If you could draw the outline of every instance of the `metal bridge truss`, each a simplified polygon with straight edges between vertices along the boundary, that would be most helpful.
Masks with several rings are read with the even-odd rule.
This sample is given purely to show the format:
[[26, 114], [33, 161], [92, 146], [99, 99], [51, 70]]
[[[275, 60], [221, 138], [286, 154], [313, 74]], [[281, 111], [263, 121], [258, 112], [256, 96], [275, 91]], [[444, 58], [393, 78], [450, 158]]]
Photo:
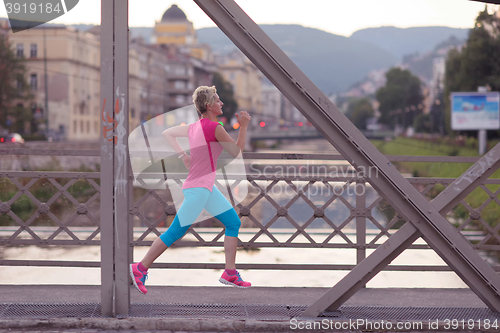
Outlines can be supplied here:
[[[432, 202], [428, 202], [360, 132], [233, 0], [194, 0], [233, 42], [302, 113], [316, 128], [356, 169], [360, 178], [369, 182], [399, 214], [407, 223], [374, 252], [358, 265], [343, 279], [322, 297], [303, 312], [302, 317], [315, 317], [325, 310], [335, 310], [419, 237], [423, 238], [462, 279], [492, 310], [500, 311], [500, 278], [495, 272], [475, 251], [468, 242], [442, 215], [500, 166], [500, 146], [496, 147], [481, 159]], [[130, 170], [127, 158], [128, 113], [128, 0], [101, 1], [102, 14], [101, 35], [101, 102], [103, 113], [101, 128], [103, 132], [101, 139], [101, 224], [103, 242], [102, 249], [103, 276], [115, 276], [112, 280], [102, 279], [102, 314], [128, 315], [130, 302], [128, 272], [132, 248], [127, 243], [130, 238], [131, 224], [127, 222], [130, 211], [130, 198], [126, 189], [130, 184], [127, 180]], [[362, 172], [374, 167], [378, 169], [378, 178]]]
[[[337, 284], [338, 288], [333, 288], [304, 312], [302, 316], [317, 317], [322, 310], [333, 310], [356, 291], [414, 241], [421, 236], [485, 303], [492, 309], [500, 312], [500, 278], [489, 265], [474, 251], [470, 245], [441, 214], [441, 210], [456, 197], [467, 191], [467, 185], [473, 182], [472, 176], [479, 178], [493, 168], [500, 157], [500, 146], [478, 163], [484, 163], [485, 167], [474, 174], [467, 174], [458, 179], [441, 197], [446, 198], [442, 205], [430, 204], [359, 131], [343, 114], [300, 70], [243, 10], [232, 0], [214, 0], [210, 1], [194, 0], [233, 42], [302, 113], [323, 135], [359, 172], [363, 176], [367, 176], [371, 185], [409, 222], [378, 249], [354, 270]], [[368, 174], [363, 175], [363, 170], [368, 170], [374, 166], [378, 168], [378, 178]], [[380, 263], [369, 268], [373, 258]], [[455, 191], [457, 186], [462, 188]]]

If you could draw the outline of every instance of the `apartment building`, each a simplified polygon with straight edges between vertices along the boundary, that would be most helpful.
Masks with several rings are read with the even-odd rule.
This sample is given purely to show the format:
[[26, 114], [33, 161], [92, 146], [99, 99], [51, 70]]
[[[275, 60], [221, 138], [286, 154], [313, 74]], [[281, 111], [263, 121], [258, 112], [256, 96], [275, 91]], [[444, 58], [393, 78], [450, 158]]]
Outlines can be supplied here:
[[139, 80], [140, 112], [140, 117], [141, 121], [146, 121], [151, 119], [160, 114], [167, 112], [169, 103], [168, 89], [167, 68], [168, 58], [165, 52], [159, 48], [153, 45], [147, 44], [141, 39], [131, 40], [130, 48], [137, 52], [139, 64]]
[[[235, 51], [227, 55], [221, 56], [216, 59], [217, 69], [224, 79], [232, 84], [234, 93], [234, 97], [238, 104], [238, 109], [250, 112], [254, 115], [262, 114], [263, 107], [262, 84], [263, 75], [254, 64], [239, 51]], [[260, 117], [256, 117], [251, 121], [256, 123]]]
[[[42, 110], [42, 116], [45, 121], [40, 123], [37, 131], [46, 132], [53, 136], [69, 140], [97, 140], [100, 135], [100, 44], [98, 27], [91, 32], [80, 31], [64, 25], [49, 25], [34, 28], [13, 34], [9, 34], [10, 44], [17, 56], [26, 59], [27, 78], [35, 98], [34, 110]], [[138, 111], [140, 107], [139, 93], [139, 66], [137, 52], [132, 50], [129, 55], [130, 87], [129, 103], [130, 115], [130, 127], [135, 128], [139, 123]]]

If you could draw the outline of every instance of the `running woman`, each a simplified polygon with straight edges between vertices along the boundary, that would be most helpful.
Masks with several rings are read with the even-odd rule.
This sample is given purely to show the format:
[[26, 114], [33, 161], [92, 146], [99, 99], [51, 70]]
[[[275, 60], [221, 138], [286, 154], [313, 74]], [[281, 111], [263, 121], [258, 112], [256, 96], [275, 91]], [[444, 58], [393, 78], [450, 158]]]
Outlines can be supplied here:
[[[187, 126], [178, 126], [167, 129], [162, 134], [181, 159], [188, 170], [188, 175], [182, 187], [184, 200], [168, 230], [155, 240], [145, 256], [140, 262], [130, 265], [130, 274], [136, 288], [143, 294], [147, 293], [145, 282], [148, 270], [152, 263], [174, 242], [184, 236], [190, 226], [198, 217], [204, 209], [223, 223], [225, 227], [224, 247], [225, 251], [225, 269], [219, 281], [224, 284], [242, 288], [250, 287], [251, 283], [243, 280], [235, 266], [235, 262], [239, 230], [241, 222], [235, 210], [214, 184], [217, 170], [217, 159], [224, 148], [235, 158], [244, 150], [247, 127], [251, 118], [246, 111], [241, 111], [240, 115], [236, 112], [236, 117], [239, 124], [239, 134], [236, 144], [226, 131], [217, 121], [217, 116], [222, 115], [222, 103], [214, 87], [200, 86], [193, 92], [193, 101], [201, 117], [197, 122]], [[184, 151], [177, 141], [176, 137], [188, 137], [190, 147], [191, 157]]]

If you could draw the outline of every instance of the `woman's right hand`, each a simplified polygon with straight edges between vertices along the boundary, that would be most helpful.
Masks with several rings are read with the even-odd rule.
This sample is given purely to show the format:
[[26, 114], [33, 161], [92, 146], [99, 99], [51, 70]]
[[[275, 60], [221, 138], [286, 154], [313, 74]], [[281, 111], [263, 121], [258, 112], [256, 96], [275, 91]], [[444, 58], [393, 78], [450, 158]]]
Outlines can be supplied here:
[[237, 113], [235, 113], [236, 117], [238, 122], [241, 127], [247, 127], [250, 121], [251, 117], [252, 116], [249, 116], [248, 112], [244, 111], [241, 111], [240, 115]]

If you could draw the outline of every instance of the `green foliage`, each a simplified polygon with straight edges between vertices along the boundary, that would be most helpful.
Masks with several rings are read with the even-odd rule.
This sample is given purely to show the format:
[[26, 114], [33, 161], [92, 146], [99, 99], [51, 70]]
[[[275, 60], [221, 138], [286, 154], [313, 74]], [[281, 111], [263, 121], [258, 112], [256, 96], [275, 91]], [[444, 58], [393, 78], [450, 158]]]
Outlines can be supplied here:
[[374, 116], [374, 111], [371, 102], [368, 98], [362, 98], [360, 99], [355, 99], [350, 101], [346, 115], [353, 123], [358, 129], [362, 130], [366, 129], [366, 120]]
[[0, 37], [0, 127], [6, 128], [10, 132], [17, 132], [24, 133], [24, 123], [31, 121], [32, 115], [30, 108], [30, 103], [33, 97], [25, 78], [26, 70], [24, 66], [24, 60], [17, 57], [11, 49], [7, 41], [2, 37]]
[[439, 133], [444, 136], [446, 126], [445, 119], [445, 102], [443, 98], [444, 96], [442, 91], [437, 96], [436, 100], [432, 102], [434, 103], [430, 107], [431, 129], [430, 133]]
[[[390, 142], [380, 141], [371, 141], [383, 154], [390, 155], [433, 156], [477, 156], [477, 150], [469, 147], [459, 147], [448, 144], [444, 142], [428, 142], [409, 138], [399, 137]], [[414, 176], [422, 177], [445, 178], [458, 178], [473, 164], [469, 163], [442, 163], [420, 162], [395, 162], [394, 164], [401, 172], [410, 173]], [[500, 223], [500, 206], [496, 202], [489, 204], [482, 212], [481, 217], [493, 228]], [[477, 208], [490, 199], [490, 197], [482, 188], [478, 188], [467, 196], [465, 200], [472, 208]], [[451, 213], [452, 217], [456, 219], [461, 220], [468, 218], [470, 212], [462, 205], [458, 205]], [[441, 185], [435, 185], [427, 194], [431, 199], [437, 196], [445, 188]], [[486, 185], [487, 188], [494, 193], [500, 187], [497, 185]], [[497, 170], [489, 179], [496, 179], [500, 178], [500, 170]], [[472, 223], [471, 228], [479, 229], [483, 227], [478, 224]]]
[[[462, 50], [450, 49], [446, 63], [445, 80], [445, 87], [446, 119], [450, 119], [450, 106], [449, 96], [451, 92], [475, 92], [479, 86], [489, 86], [492, 91], [500, 91], [500, 19], [494, 15], [488, 14], [485, 7], [485, 11], [481, 12], [476, 19], [475, 27], [470, 31], [468, 39]], [[447, 130], [451, 132], [449, 121]]]
[[414, 121], [413, 126], [416, 132], [421, 133], [430, 133], [432, 129], [432, 122], [431, 115], [429, 114], [420, 114], [415, 117]]
[[423, 96], [421, 90], [421, 84], [420, 79], [407, 70], [403, 70], [395, 67], [389, 70], [386, 74], [387, 81], [385, 86], [377, 90], [376, 97], [380, 104], [379, 109], [381, 115], [379, 119], [380, 123], [392, 126], [400, 124], [406, 127], [412, 124], [414, 117], [421, 111], [418, 107], [423, 102]]
[[29, 134], [25, 134], [23, 135], [23, 139], [26, 141], [42, 141], [46, 140], [46, 138], [45, 134], [39, 133], [33, 133]]
[[[58, 190], [47, 178], [41, 178], [27, 190], [38, 200], [43, 203], [55, 198], [50, 205], [50, 212], [56, 216], [59, 220], [63, 220], [75, 211], [75, 204], [63, 195], [57, 195]], [[68, 193], [81, 203], [88, 202], [98, 191], [85, 179], [79, 179], [67, 189]], [[26, 221], [36, 212], [37, 206], [28, 195], [24, 194], [16, 199], [11, 205], [12, 212], [18, 216], [21, 220]], [[6, 178], [0, 178], [0, 201], [7, 202], [17, 194], [19, 190], [15, 184]], [[46, 215], [42, 215], [32, 221], [30, 225], [35, 226], [47, 225], [52, 226], [57, 226], [56, 222]], [[16, 226], [19, 224], [7, 214], [0, 214], [0, 226]], [[63, 186], [71, 179], [63, 178], [57, 178], [54, 180]], [[33, 178], [30, 177], [16, 179], [24, 186]], [[95, 180], [98, 185], [100, 180]], [[93, 223], [87, 221], [86, 223]]]
[[212, 84], [216, 87], [220, 100], [224, 103], [223, 108], [223, 116], [227, 117], [227, 122], [230, 123], [231, 119], [237, 111], [238, 105], [234, 97], [234, 92], [231, 83], [225, 80], [220, 73], [216, 72], [213, 75]]

